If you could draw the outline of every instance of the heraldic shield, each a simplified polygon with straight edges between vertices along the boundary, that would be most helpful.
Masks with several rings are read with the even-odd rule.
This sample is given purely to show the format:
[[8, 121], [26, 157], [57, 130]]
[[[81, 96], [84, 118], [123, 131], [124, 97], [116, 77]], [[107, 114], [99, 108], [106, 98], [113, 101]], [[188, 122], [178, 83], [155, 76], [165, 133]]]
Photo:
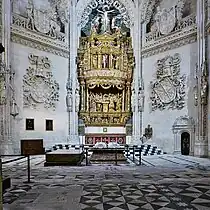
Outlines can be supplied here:
[[165, 77], [163, 78], [154, 85], [154, 89], [153, 89], [163, 103], [169, 103], [173, 101], [176, 97], [176, 87], [174, 87], [174, 86], [171, 79], [169, 78], [171, 77]]
[[50, 20], [48, 12], [49, 13], [47, 10], [43, 11], [42, 11], [35, 9], [34, 10], [34, 21], [36, 29], [40, 32], [44, 33], [48, 33], [50, 30]]
[[166, 35], [170, 33], [174, 28], [176, 23], [175, 12], [175, 11], [172, 7], [171, 10], [167, 11], [166, 10], [161, 12], [159, 23], [159, 29], [161, 33], [161, 34]]

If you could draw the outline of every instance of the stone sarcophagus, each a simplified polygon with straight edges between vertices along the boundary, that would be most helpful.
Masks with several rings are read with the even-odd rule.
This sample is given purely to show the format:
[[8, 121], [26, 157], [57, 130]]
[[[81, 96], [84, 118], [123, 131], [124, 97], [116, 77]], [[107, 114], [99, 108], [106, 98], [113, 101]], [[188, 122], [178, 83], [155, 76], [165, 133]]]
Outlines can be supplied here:
[[134, 64], [135, 64], [134, 60], [131, 38], [128, 36], [121, 34], [120, 30], [112, 34], [107, 33], [101, 34], [97, 34], [93, 30], [89, 37], [80, 37], [80, 45], [78, 51], [77, 63], [78, 71], [78, 77], [80, 85], [80, 108], [79, 115], [84, 121], [86, 126], [124, 126], [131, 113], [131, 86]]

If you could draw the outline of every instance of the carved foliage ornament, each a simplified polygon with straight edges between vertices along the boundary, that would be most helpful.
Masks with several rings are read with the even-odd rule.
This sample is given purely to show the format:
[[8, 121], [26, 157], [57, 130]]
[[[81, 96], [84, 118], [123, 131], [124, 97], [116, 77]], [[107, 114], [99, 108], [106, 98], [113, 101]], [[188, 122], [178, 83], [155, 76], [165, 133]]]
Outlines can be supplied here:
[[51, 108], [54, 110], [56, 107], [56, 102], [59, 101], [59, 85], [54, 79], [53, 81], [53, 76], [51, 71], [50, 68], [51, 67], [49, 59], [47, 57], [32, 55], [34, 54], [30, 54], [29, 57], [29, 61], [31, 66], [25, 71], [27, 71], [23, 78], [23, 93], [24, 107], [31, 107], [36, 108], [38, 105], [43, 104], [45, 108]]
[[157, 68], [156, 79], [158, 79], [154, 82], [151, 82], [151, 95], [150, 97], [151, 101], [151, 105], [152, 111], [156, 110], [157, 109], [163, 110], [167, 108], [168, 106], [168, 109], [181, 109], [184, 107], [185, 103], [184, 96], [185, 98], [185, 85], [186, 75], [184, 75], [180, 76], [180, 65], [181, 59], [179, 54], [175, 54], [174, 56], [166, 56], [166, 57], [162, 59], [157, 61]]

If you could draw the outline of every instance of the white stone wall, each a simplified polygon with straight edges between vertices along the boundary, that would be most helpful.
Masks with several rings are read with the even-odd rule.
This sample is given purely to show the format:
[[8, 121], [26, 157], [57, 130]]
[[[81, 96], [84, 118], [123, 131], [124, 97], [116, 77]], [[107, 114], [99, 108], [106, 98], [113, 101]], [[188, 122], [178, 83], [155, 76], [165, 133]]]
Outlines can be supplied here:
[[[65, 102], [66, 94], [66, 84], [68, 73], [68, 59], [49, 53], [30, 48], [16, 43], [12, 43], [11, 48], [11, 63], [12, 67], [15, 71], [15, 90], [17, 102], [19, 109], [20, 114], [16, 117], [15, 136], [16, 142], [20, 142], [20, 139], [37, 138], [43, 138], [45, 147], [58, 143], [62, 142], [63, 143], [67, 141], [68, 129], [68, 117], [66, 109], [66, 100]], [[30, 66], [28, 56], [31, 53], [40, 56], [47, 56], [51, 62], [51, 70], [54, 78], [59, 84], [59, 102], [57, 102], [57, 107], [55, 111], [38, 106], [38, 109], [23, 108], [23, 77], [26, 73], [26, 69]], [[35, 130], [33, 131], [26, 131], [25, 124], [26, 118], [33, 118]], [[52, 131], [45, 131], [45, 120], [50, 118], [53, 122], [54, 130]]]
[[[189, 93], [192, 98], [192, 94], [190, 90], [189, 85], [191, 85], [192, 73], [194, 71], [196, 60], [191, 62], [191, 57], [196, 49], [196, 43], [191, 44], [187, 45], [181, 47], [146, 58], [143, 59], [143, 76], [145, 87], [145, 105], [143, 115], [143, 130], [149, 124], [153, 127], [153, 132], [152, 143], [156, 144], [160, 148], [165, 152], [169, 153], [173, 153], [174, 149], [174, 135], [172, 129], [172, 127], [176, 119], [180, 116], [188, 115], [193, 107], [192, 100], [188, 104]], [[186, 94], [185, 98], [186, 104], [183, 109], [179, 110], [166, 109], [162, 111], [158, 110], [151, 112], [150, 103], [150, 81], [156, 81], [156, 68], [157, 60], [161, 59], [168, 55], [172, 56], [176, 53], [179, 53], [181, 58], [180, 69], [180, 77], [184, 74], [186, 75]]]

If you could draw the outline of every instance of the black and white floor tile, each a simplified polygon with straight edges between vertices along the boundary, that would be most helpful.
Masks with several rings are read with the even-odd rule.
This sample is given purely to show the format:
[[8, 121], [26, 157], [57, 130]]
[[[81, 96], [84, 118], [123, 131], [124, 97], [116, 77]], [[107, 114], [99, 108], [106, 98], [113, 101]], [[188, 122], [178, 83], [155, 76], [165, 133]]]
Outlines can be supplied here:
[[160, 184], [162, 185], [154, 184], [114, 184], [92, 185], [88, 185], [84, 186], [83, 193], [80, 201], [81, 205], [81, 209], [88, 210], [92, 209], [105, 210], [138, 210], [142, 209], [157, 210], [177, 210], [175, 209], [184, 210], [202, 209], [205, 210], [210, 209], [210, 185], [202, 184], [198, 184], [192, 185], [186, 184]]
[[[141, 155], [143, 156], [154, 155], [160, 155], [164, 154], [162, 150], [157, 147], [158, 146], [153, 145], [141, 144], [143, 145], [137, 146], [135, 148], [135, 152], [134, 152], [137, 157], [139, 154], [139, 150], [141, 151]], [[79, 149], [80, 149], [84, 146], [80, 145], [72, 145], [64, 144], [66, 145], [59, 144], [54, 145], [54, 146], [47, 149], [46, 148], [46, 152], [51, 152], [57, 150], [69, 150], [70, 148]], [[133, 155], [133, 148], [131, 145], [127, 151], [125, 148], [125, 155], [129, 157], [129, 156]], [[90, 145], [87, 147], [91, 148], [95, 145]], [[93, 153], [89, 152], [88, 151], [88, 156], [89, 156]]]

